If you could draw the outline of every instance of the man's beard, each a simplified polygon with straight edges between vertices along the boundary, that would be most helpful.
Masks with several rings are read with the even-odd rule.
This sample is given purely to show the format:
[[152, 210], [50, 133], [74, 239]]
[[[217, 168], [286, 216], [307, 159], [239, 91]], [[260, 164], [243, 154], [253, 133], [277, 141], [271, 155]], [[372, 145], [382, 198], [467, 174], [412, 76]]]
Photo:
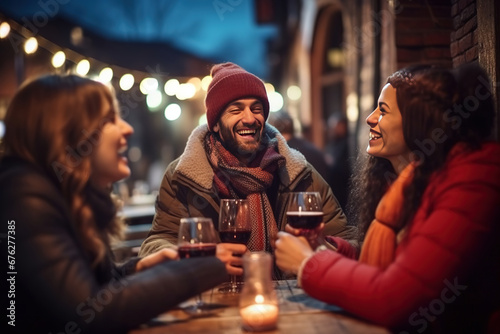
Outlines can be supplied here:
[[[259, 142], [255, 145], [241, 145], [236, 139], [232, 131], [227, 129], [226, 127], [220, 126], [220, 131], [222, 134], [222, 136], [218, 133], [218, 138], [226, 149], [237, 158], [240, 160], [242, 158], [247, 161], [252, 161], [259, 152], [266, 148], [267, 142], [264, 137], [262, 132]], [[222, 140], [222, 138], [226, 138], [226, 140]]]

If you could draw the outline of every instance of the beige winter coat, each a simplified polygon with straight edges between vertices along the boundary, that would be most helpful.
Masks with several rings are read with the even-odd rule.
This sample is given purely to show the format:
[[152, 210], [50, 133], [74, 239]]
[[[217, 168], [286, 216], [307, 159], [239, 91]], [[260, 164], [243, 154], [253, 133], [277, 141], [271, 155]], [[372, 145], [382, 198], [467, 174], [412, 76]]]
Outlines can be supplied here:
[[[213, 179], [214, 173], [204, 150], [203, 141], [209, 129], [205, 124], [194, 129], [187, 142], [184, 153], [167, 167], [160, 189], [156, 204], [156, 212], [151, 231], [141, 247], [140, 256], [150, 254], [162, 248], [169, 247], [176, 244], [180, 218], [187, 217], [211, 217], [217, 229], [220, 199], [214, 190]], [[266, 124], [264, 134], [276, 139], [279, 153], [285, 157], [286, 165], [278, 170], [279, 184], [276, 200], [272, 205], [278, 229], [283, 230], [286, 224], [286, 211], [288, 198], [287, 193], [295, 191], [319, 191], [323, 200], [324, 219], [325, 225], [324, 234], [338, 236], [348, 240], [353, 239], [356, 231], [354, 227], [346, 225], [346, 217], [327, 183], [319, 174], [305, 159], [301, 153], [288, 147], [286, 141], [274, 127]]]

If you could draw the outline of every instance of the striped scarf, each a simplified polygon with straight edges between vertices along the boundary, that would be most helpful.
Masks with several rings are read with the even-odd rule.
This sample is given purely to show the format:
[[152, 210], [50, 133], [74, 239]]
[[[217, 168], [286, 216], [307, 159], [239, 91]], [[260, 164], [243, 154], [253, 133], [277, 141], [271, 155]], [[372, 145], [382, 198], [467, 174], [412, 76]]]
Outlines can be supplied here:
[[396, 226], [402, 210], [404, 199], [403, 190], [413, 179], [414, 166], [411, 162], [400, 174], [396, 180], [391, 185], [380, 201], [375, 212], [375, 217], [368, 229], [361, 251], [359, 262], [366, 263], [385, 270], [394, 260], [397, 243], [397, 236]]
[[241, 162], [223, 146], [221, 142], [213, 134], [209, 134], [206, 138], [205, 144], [207, 149], [209, 160], [214, 171], [214, 184], [219, 192], [220, 198], [245, 198], [248, 200], [252, 219], [252, 232], [247, 246], [249, 250], [254, 251], [270, 250], [270, 241], [274, 238], [278, 231], [271, 204], [265, 191], [273, 184], [274, 174], [285, 162], [285, 158], [277, 152], [276, 141], [269, 141], [266, 148], [259, 151], [249, 166], [242, 166]]

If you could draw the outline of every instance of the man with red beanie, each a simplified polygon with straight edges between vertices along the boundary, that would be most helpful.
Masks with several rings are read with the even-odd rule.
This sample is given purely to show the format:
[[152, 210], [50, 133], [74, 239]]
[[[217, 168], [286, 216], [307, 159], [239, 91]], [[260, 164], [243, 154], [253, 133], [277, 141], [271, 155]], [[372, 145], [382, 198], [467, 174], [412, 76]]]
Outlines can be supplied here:
[[[271, 243], [277, 233], [286, 226], [287, 193], [297, 191], [319, 191], [322, 197], [325, 223], [323, 234], [340, 237], [350, 240], [355, 238], [355, 227], [347, 226], [345, 216], [330, 188], [324, 180], [299, 152], [289, 148], [285, 140], [276, 129], [265, 123], [269, 113], [269, 103], [264, 84], [259, 78], [233, 63], [224, 63], [213, 66], [211, 72], [212, 80], [208, 88], [205, 102], [207, 113], [207, 125], [198, 126], [189, 137], [184, 153], [169, 165], [164, 176], [156, 205], [156, 213], [151, 231], [142, 245], [140, 255], [144, 256], [159, 249], [176, 246], [180, 217], [210, 217], [217, 228], [220, 200], [226, 198], [246, 198], [249, 202], [252, 218], [252, 233], [247, 246], [249, 250], [274, 252]], [[244, 253], [247, 249], [245, 245], [222, 243], [217, 245], [217, 256], [226, 263], [228, 274], [241, 275], [243, 269], [231, 265], [241, 264], [241, 258], [235, 255]], [[274, 279], [284, 278], [283, 274], [275, 267]]]

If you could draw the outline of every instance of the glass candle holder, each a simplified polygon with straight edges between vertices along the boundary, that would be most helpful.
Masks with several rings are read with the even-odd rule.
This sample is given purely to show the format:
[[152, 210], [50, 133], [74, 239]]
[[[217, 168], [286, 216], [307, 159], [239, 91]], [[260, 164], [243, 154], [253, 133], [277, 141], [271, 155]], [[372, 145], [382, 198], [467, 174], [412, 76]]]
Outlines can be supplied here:
[[273, 286], [271, 273], [272, 267], [272, 258], [270, 254], [263, 252], [246, 253], [243, 257], [243, 261], [245, 281], [240, 297], [240, 314], [242, 321], [242, 328], [248, 331], [264, 331], [276, 328], [279, 310], [276, 293]]

